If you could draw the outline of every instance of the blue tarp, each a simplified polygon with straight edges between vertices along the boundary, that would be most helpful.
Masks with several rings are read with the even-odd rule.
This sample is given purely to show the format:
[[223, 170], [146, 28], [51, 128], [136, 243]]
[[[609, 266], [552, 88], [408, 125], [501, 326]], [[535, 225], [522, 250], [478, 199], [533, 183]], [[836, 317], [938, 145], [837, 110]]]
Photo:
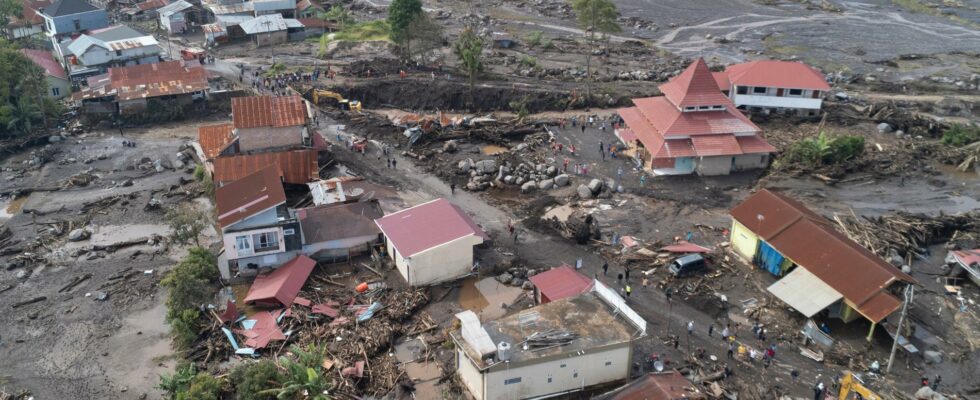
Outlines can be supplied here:
[[781, 267], [785, 257], [778, 252], [767, 243], [761, 240], [757, 263], [763, 268], [767, 270], [772, 274], [776, 276], [781, 276], [783, 271]]

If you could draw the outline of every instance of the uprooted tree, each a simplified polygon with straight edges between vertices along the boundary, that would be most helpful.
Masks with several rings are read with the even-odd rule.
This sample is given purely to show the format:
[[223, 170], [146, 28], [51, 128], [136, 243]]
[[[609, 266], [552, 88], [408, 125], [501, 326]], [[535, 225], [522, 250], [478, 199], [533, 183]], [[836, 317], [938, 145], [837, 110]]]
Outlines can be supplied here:
[[619, 32], [621, 29], [617, 22], [617, 18], [618, 12], [615, 5], [612, 0], [572, 0], [572, 7], [577, 17], [577, 22], [581, 29], [585, 30], [586, 37], [589, 47], [586, 58], [586, 71], [587, 99], [591, 99], [593, 75], [592, 77], [591, 58], [595, 52], [596, 44], [601, 37], [597, 37], [596, 33], [605, 34]]
[[476, 78], [485, 68], [482, 57], [483, 48], [484, 44], [482, 39], [477, 35], [471, 27], [467, 27], [461, 33], [453, 47], [454, 54], [457, 56], [461, 68], [467, 75], [469, 84], [470, 104], [475, 107], [475, 82]]

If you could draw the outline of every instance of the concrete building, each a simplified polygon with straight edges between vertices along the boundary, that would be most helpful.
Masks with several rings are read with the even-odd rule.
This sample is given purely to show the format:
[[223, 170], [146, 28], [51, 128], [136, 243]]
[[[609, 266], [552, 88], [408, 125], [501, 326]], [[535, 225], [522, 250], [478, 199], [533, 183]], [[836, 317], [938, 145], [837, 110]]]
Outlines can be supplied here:
[[42, 50], [20, 49], [19, 51], [40, 67], [45, 70], [45, 79], [48, 85], [48, 96], [55, 99], [60, 99], [71, 95], [71, 84], [66, 73], [55, 59], [51, 52]]
[[278, 97], [264, 96], [237, 97], [232, 99], [232, 113], [237, 152], [246, 153], [305, 148], [311, 147], [313, 138], [310, 133], [309, 126], [311, 111], [307, 102], [299, 95]]
[[104, 28], [109, 25], [108, 15], [105, 10], [83, 0], [60, 0], [40, 10], [40, 14], [44, 21], [44, 30], [47, 36], [52, 38], [52, 43], [56, 45], [64, 39], [78, 33]]
[[105, 114], [128, 115], [144, 113], [154, 105], [177, 106], [182, 107], [207, 98], [209, 87], [206, 70], [200, 65], [186, 66], [183, 61], [170, 61], [159, 63], [110, 68], [107, 74], [100, 75], [87, 79], [88, 86], [73, 94], [72, 100], [81, 104], [82, 111], [91, 114]]
[[703, 59], [699, 58], [683, 72], [659, 87], [664, 96], [632, 99], [635, 106], [617, 110], [626, 125], [615, 127], [615, 134], [626, 147], [623, 153], [640, 161], [643, 167], [658, 175], [675, 175], [697, 173], [701, 175], [726, 175], [732, 172], [767, 167], [771, 153], [777, 150], [759, 136], [760, 129], [738, 110], [732, 102], [718, 88], [715, 80]]
[[791, 198], [764, 189], [751, 196], [730, 211], [733, 219], [731, 238], [733, 252], [744, 260], [782, 278], [767, 288], [770, 293], [808, 318], [821, 314], [829, 318], [838, 318], [847, 323], [861, 316], [871, 322], [869, 341], [875, 325], [902, 307], [902, 302], [895, 294], [897, 288], [916, 282], [913, 278], [837, 231], [828, 221]]
[[142, 33], [124, 25], [119, 25], [91, 31], [74, 39], [62, 42], [55, 48], [71, 79], [77, 82], [84, 81], [86, 78], [107, 72], [109, 68], [134, 65], [149, 64], [160, 62], [162, 49], [154, 36]]
[[462, 383], [476, 400], [521, 399], [550, 397], [579, 391], [593, 386], [628, 381], [633, 361], [633, 342], [646, 335], [646, 322], [611, 289], [596, 280], [591, 291], [575, 296], [543, 304], [497, 320], [481, 323], [473, 311], [465, 311], [455, 315], [461, 324], [461, 329], [450, 334], [456, 345], [457, 373]]
[[760, 60], [747, 63], [729, 65], [724, 72], [715, 72], [713, 75], [721, 91], [727, 95], [739, 109], [751, 111], [780, 112], [790, 112], [808, 115], [817, 115], [821, 109], [823, 96], [830, 88], [823, 74], [812, 67], [800, 62]]
[[157, 10], [160, 26], [165, 30], [171, 33], [182, 33], [188, 29], [188, 12], [195, 6], [183, 0], [179, 0], [162, 7]]
[[373, 221], [385, 215], [377, 199], [369, 201], [304, 208], [296, 210], [296, 217], [300, 224], [303, 243], [303, 253], [317, 260], [331, 260], [348, 259], [353, 256], [370, 251], [370, 247], [381, 242], [381, 231]]
[[289, 34], [290, 30], [300, 31], [305, 28], [298, 20], [289, 18], [284, 18], [279, 14], [265, 14], [238, 24], [244, 34], [252, 39], [258, 47], [286, 43], [289, 39]]
[[10, 16], [4, 29], [4, 35], [9, 39], [16, 39], [38, 35], [44, 31], [45, 21], [38, 11], [47, 7], [51, 4], [49, 0], [20, 0], [21, 8], [21, 16]]
[[395, 263], [398, 270], [411, 286], [427, 285], [456, 279], [469, 273], [473, 267], [473, 247], [489, 239], [487, 235], [462, 209], [445, 199], [437, 199], [432, 201], [388, 215], [375, 221], [384, 235], [386, 242], [387, 254]]

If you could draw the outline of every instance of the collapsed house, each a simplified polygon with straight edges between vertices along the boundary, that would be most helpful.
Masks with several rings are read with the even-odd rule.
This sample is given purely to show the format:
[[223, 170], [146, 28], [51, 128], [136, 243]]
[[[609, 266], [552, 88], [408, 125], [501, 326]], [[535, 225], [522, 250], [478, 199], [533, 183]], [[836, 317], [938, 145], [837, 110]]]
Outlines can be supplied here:
[[408, 283], [413, 286], [426, 285], [456, 279], [469, 273], [473, 267], [473, 247], [489, 239], [488, 235], [461, 209], [447, 200], [441, 198], [393, 213], [375, 221], [385, 237], [387, 254], [394, 262], [398, 270]]
[[719, 89], [729, 97], [738, 109], [756, 112], [761, 111], [785, 113], [789, 112], [806, 115], [816, 115], [820, 111], [822, 104], [822, 95], [831, 89], [823, 74], [812, 67], [801, 62], [766, 60], [759, 60], [746, 63], [730, 65], [722, 72], [713, 73]]
[[818, 215], [797, 201], [764, 188], [731, 210], [733, 221], [731, 232], [732, 251], [738, 256], [781, 278], [767, 290], [785, 303], [808, 318], [822, 313], [827, 317], [840, 319], [847, 323], [861, 316], [871, 322], [870, 338], [876, 325], [901, 307], [902, 301], [893, 294], [901, 284], [915, 284], [913, 278], [835, 230], [826, 219]]
[[971, 250], [960, 250], [952, 251], [947, 255], [946, 260], [947, 264], [952, 264], [953, 266], [950, 276], [956, 277], [961, 275], [965, 272], [974, 284], [980, 285], [980, 249], [973, 249]]
[[79, 103], [84, 112], [94, 114], [105, 114], [128, 115], [143, 113], [149, 109], [160, 110], [149, 105], [153, 103], [181, 107], [206, 98], [209, 91], [207, 73], [202, 66], [185, 65], [183, 61], [166, 62], [110, 68], [108, 74], [93, 77], [88, 80], [89, 86], [73, 94], [72, 100]]
[[666, 372], [651, 372], [635, 380], [628, 385], [616, 391], [608, 397], [601, 397], [608, 400], [703, 400], [709, 398], [698, 389], [676, 369]]
[[736, 108], [732, 101], [719, 90], [716, 81], [703, 59], [699, 58], [680, 74], [659, 87], [664, 96], [633, 99], [634, 106], [617, 110], [625, 125], [616, 129], [614, 133], [626, 147], [624, 153], [637, 159], [644, 169], [648, 169], [659, 175], [672, 175], [697, 173], [701, 175], [726, 175], [732, 172], [767, 167], [771, 153], [777, 150], [758, 135], [761, 130]]
[[543, 304], [497, 320], [482, 323], [473, 311], [465, 311], [455, 315], [461, 324], [461, 329], [450, 334], [456, 346], [457, 373], [462, 383], [476, 400], [517, 399], [553, 396], [580, 391], [596, 385], [625, 381], [629, 379], [633, 360], [633, 342], [646, 335], [646, 323], [616, 292], [595, 280], [591, 291], [567, 298]]

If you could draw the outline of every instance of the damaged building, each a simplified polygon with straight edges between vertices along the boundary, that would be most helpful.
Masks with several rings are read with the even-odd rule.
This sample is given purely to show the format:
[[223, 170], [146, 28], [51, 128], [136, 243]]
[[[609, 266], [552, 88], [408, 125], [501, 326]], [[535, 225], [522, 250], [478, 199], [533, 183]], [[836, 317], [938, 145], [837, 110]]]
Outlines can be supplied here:
[[207, 73], [202, 66], [185, 65], [184, 61], [171, 61], [159, 63], [110, 68], [107, 74], [95, 76], [88, 79], [89, 86], [73, 94], [72, 100], [80, 104], [83, 112], [91, 114], [129, 115], [142, 113], [152, 108], [151, 103], [182, 107], [190, 104], [197, 100], [206, 100], [209, 90]]

